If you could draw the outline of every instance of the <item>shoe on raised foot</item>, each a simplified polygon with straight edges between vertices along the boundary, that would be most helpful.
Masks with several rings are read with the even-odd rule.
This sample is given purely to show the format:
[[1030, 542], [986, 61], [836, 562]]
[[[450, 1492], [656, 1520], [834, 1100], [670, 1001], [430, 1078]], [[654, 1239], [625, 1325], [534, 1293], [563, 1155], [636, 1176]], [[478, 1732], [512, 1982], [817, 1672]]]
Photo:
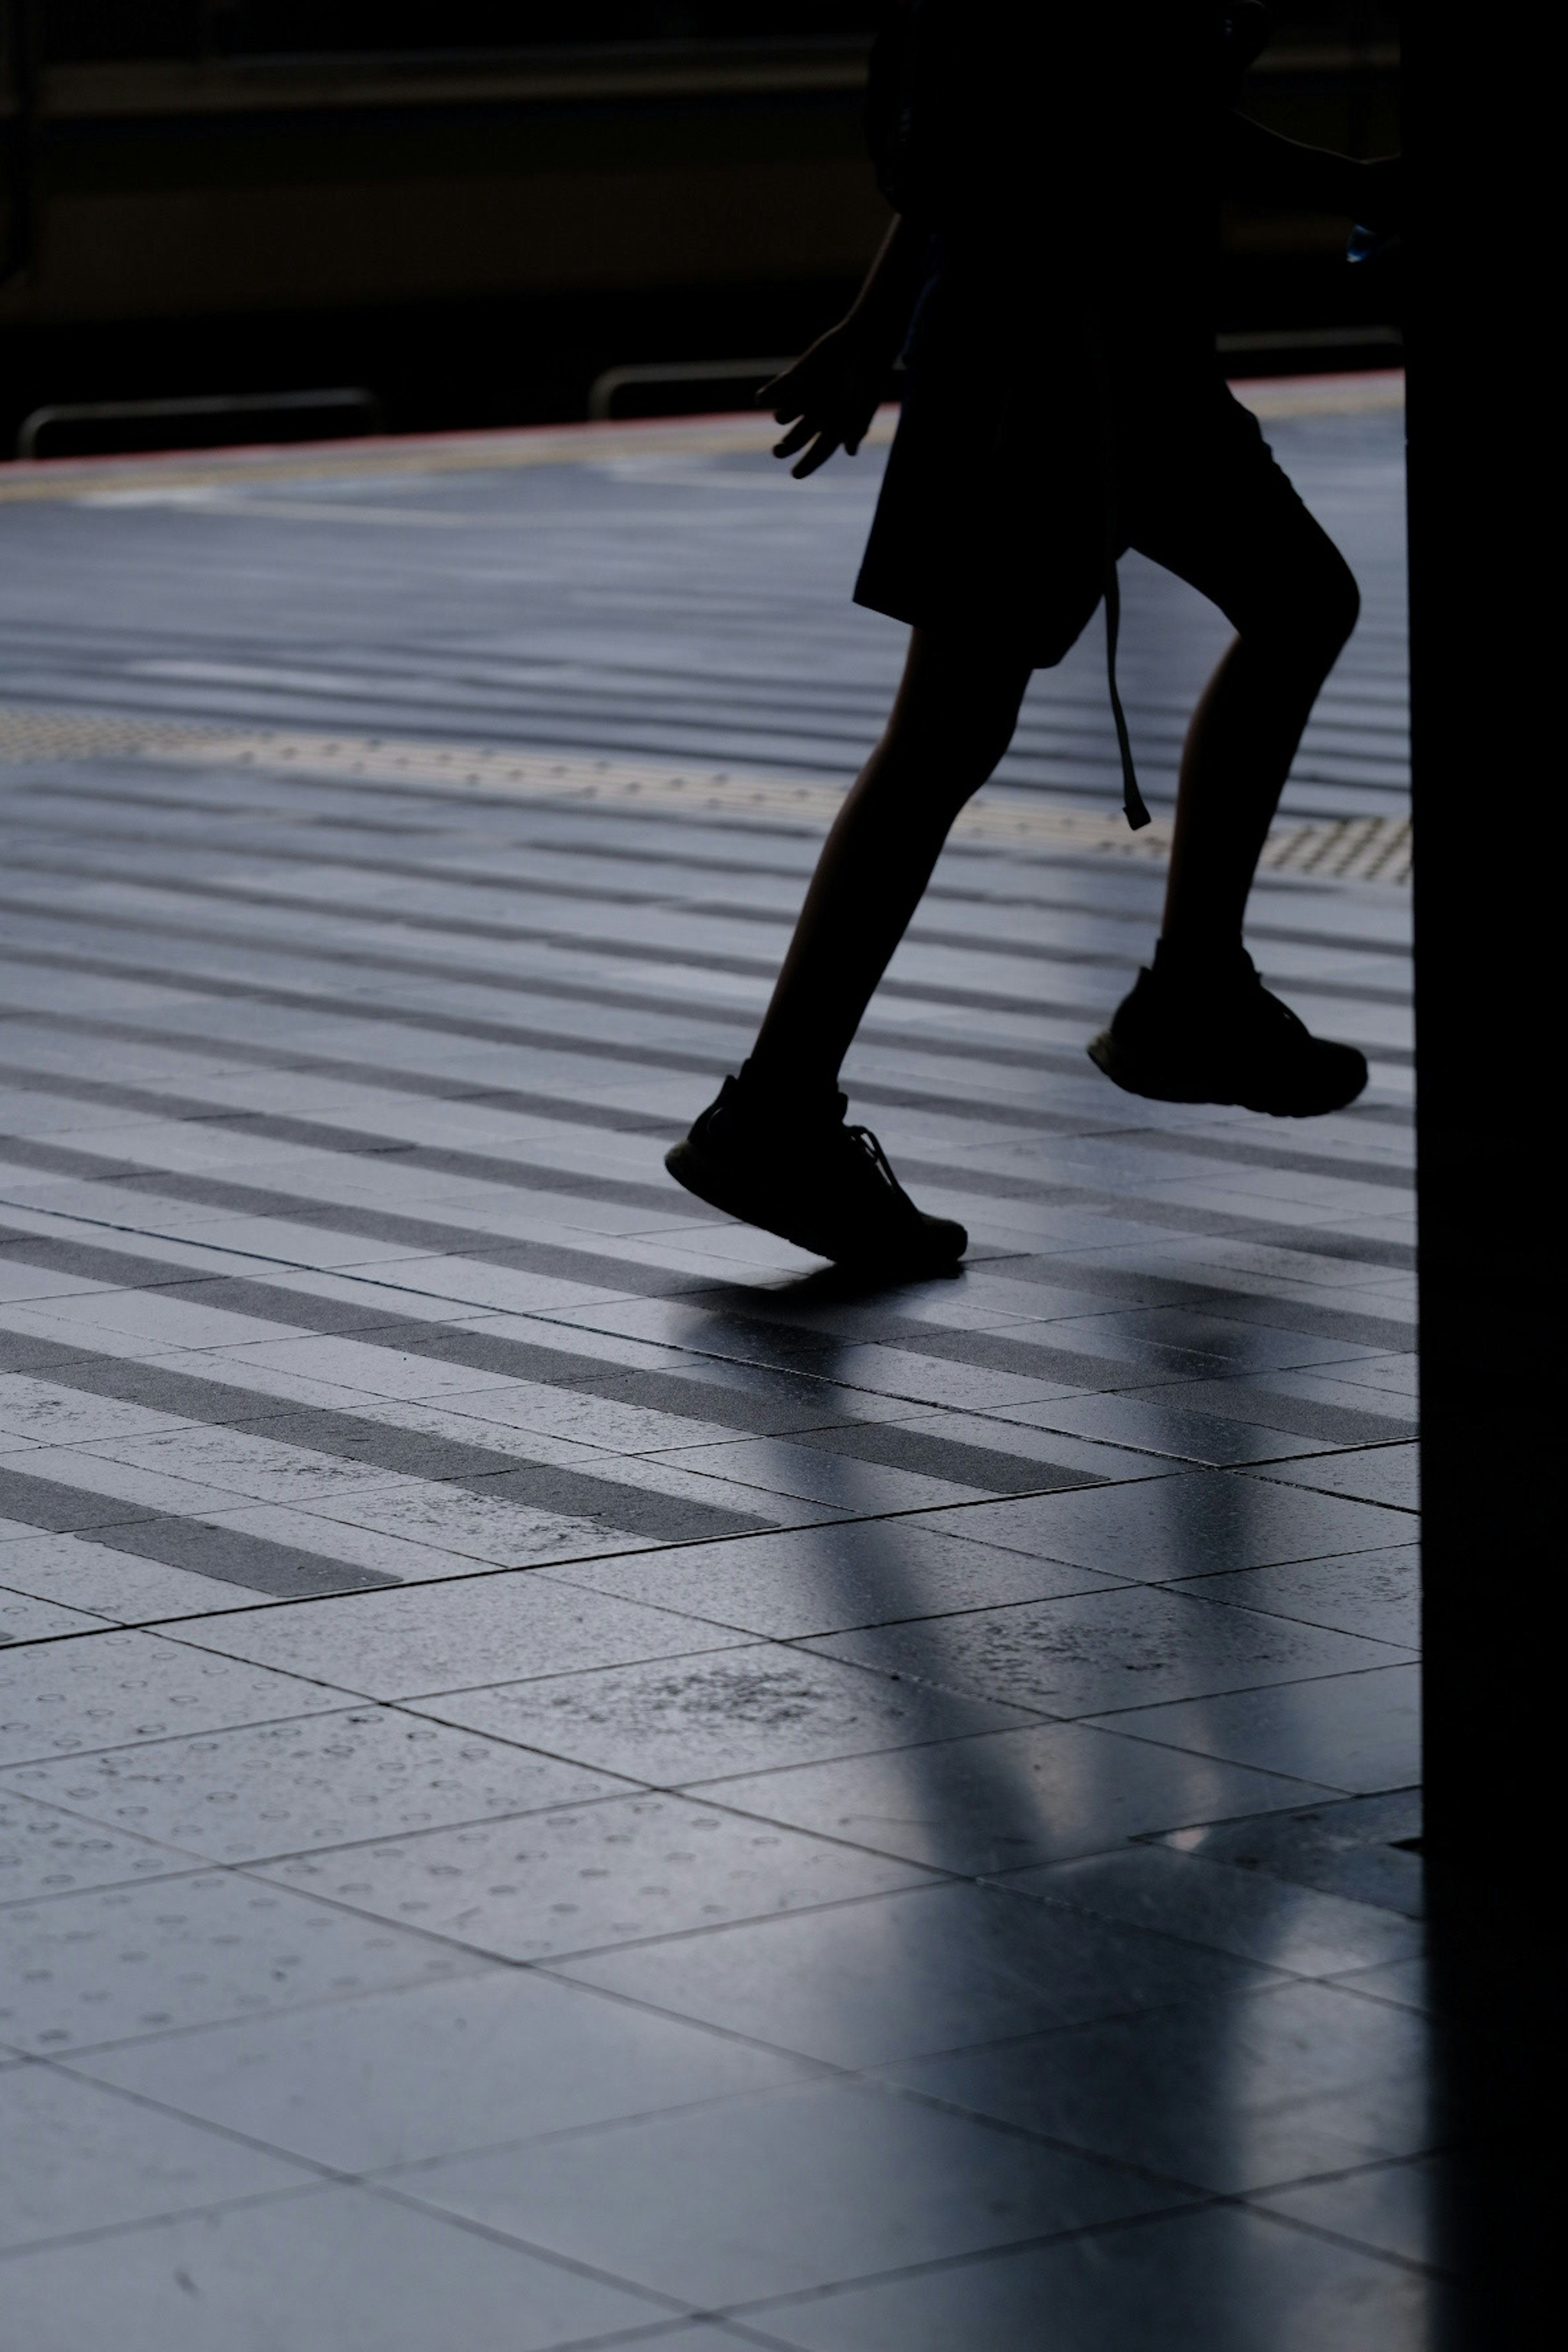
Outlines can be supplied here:
[[678, 1182], [710, 1204], [835, 1263], [878, 1272], [913, 1274], [950, 1270], [963, 1257], [969, 1237], [960, 1223], [922, 1213], [900, 1185], [877, 1139], [864, 1127], [845, 1125], [846, 1097], [830, 1095], [812, 1112], [774, 1097], [744, 1073], [726, 1079], [716, 1100], [698, 1118], [688, 1136], [667, 1153], [666, 1167]]
[[1153, 968], [1144, 970], [1107, 1027], [1088, 1045], [1089, 1055], [1107, 1076], [1129, 1093], [1157, 1100], [1238, 1106], [1274, 1116], [1310, 1117], [1342, 1109], [1361, 1095], [1369, 1076], [1365, 1056], [1352, 1046], [1315, 1037], [1294, 1013], [1264, 987], [1245, 950], [1216, 972], [1184, 973], [1158, 948]]

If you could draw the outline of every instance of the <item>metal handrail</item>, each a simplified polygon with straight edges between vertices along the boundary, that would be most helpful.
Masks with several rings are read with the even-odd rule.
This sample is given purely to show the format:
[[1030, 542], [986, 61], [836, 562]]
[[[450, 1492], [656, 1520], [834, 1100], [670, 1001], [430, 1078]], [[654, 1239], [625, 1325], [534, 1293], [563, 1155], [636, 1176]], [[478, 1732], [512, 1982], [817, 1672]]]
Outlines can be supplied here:
[[319, 411], [352, 411], [363, 419], [363, 431], [374, 432], [383, 424], [382, 404], [374, 393], [363, 387], [337, 387], [324, 390], [270, 394], [196, 396], [139, 401], [48, 404], [34, 410], [24, 419], [17, 436], [16, 455], [19, 462], [36, 459], [37, 440], [47, 426], [58, 423], [130, 422], [149, 419], [227, 415], [244, 416]]

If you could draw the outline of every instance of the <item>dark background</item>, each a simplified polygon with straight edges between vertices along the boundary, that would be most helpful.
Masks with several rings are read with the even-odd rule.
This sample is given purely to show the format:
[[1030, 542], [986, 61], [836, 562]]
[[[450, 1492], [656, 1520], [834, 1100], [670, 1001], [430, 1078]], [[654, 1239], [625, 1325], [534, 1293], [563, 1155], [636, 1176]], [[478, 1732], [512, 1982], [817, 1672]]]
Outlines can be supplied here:
[[[357, 385], [370, 389], [390, 430], [430, 429], [580, 418], [603, 372], [627, 364], [745, 359], [796, 350], [842, 308], [877, 243], [885, 215], [861, 146], [862, 85], [875, 0], [717, 0], [684, 6], [626, 0], [0, 0], [0, 459], [12, 454], [21, 419], [45, 404]], [[1233, 373], [1389, 362], [1397, 293], [1385, 270], [1346, 268], [1343, 224], [1236, 213], [1226, 222], [1221, 323]], [[1396, 12], [1374, 0], [1277, 0], [1274, 40], [1248, 86], [1248, 108], [1289, 134], [1364, 154], [1398, 145]], [[736, 404], [743, 384], [626, 386], [616, 413]], [[172, 426], [110, 425], [39, 449], [253, 436], [189, 421]], [[277, 430], [328, 429], [309, 414]]]

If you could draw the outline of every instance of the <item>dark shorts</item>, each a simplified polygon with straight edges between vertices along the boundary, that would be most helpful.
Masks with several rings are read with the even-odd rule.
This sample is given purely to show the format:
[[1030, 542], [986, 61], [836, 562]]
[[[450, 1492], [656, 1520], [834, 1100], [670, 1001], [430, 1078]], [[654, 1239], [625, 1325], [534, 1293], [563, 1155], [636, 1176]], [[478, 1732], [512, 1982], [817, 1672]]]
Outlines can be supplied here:
[[1289, 621], [1321, 592], [1354, 597], [1343, 562], [1273, 459], [1254, 417], [1232, 396], [1204, 344], [1011, 319], [1017, 299], [978, 274], [938, 268], [923, 290], [907, 348], [904, 405], [855, 593], [857, 603], [913, 625], [982, 634], [1040, 667], [1059, 663], [1097, 610], [1110, 556], [1134, 548], [1208, 595], [1242, 632]]

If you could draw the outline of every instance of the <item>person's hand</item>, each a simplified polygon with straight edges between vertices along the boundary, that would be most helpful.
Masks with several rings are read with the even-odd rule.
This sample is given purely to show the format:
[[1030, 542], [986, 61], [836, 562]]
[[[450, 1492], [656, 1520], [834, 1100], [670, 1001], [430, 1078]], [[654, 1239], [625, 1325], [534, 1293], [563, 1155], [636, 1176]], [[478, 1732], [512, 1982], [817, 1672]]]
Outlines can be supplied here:
[[790, 428], [773, 450], [776, 458], [799, 457], [790, 471], [799, 480], [816, 471], [839, 446], [855, 455], [884, 395], [891, 355], [884, 347], [885, 341], [853, 314], [816, 341], [801, 358], [757, 393], [757, 401], [773, 406], [775, 420]]
[[1396, 155], [1363, 163], [1358, 166], [1358, 181], [1354, 217], [1358, 223], [1372, 230], [1394, 235], [1404, 227], [1403, 160]]

